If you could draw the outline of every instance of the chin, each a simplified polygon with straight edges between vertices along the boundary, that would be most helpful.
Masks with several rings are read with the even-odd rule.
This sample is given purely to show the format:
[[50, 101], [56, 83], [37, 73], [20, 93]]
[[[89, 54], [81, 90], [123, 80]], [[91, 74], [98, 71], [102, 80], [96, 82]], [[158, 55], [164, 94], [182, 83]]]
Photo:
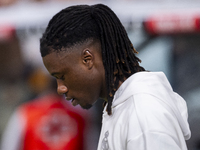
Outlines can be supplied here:
[[87, 109], [87, 110], [91, 108], [93, 105], [89, 104], [87, 104], [83, 106], [81, 105], [80, 105], [83, 109]]

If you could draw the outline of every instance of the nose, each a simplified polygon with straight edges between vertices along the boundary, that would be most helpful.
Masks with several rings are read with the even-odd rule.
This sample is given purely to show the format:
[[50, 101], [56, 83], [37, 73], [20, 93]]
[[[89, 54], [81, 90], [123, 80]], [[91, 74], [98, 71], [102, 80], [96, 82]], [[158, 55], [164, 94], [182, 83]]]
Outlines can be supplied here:
[[59, 95], [63, 95], [63, 94], [67, 93], [68, 89], [67, 88], [61, 81], [57, 80], [57, 92]]

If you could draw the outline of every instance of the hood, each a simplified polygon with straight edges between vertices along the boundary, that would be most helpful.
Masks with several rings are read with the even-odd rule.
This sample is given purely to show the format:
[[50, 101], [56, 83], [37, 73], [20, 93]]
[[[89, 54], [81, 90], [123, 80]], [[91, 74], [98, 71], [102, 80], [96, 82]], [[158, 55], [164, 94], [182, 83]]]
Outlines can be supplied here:
[[172, 111], [176, 117], [178, 121], [186, 140], [190, 138], [191, 134], [189, 127], [188, 121], [188, 115], [187, 106], [185, 100], [180, 96], [176, 93], [173, 90], [167, 78], [163, 72], [138, 72], [129, 77], [127, 80], [125, 80], [116, 92], [114, 96], [112, 107], [113, 108], [127, 100], [129, 97], [135, 95], [133, 94], [143, 93], [150, 94], [156, 97], [162, 101], [172, 109]]

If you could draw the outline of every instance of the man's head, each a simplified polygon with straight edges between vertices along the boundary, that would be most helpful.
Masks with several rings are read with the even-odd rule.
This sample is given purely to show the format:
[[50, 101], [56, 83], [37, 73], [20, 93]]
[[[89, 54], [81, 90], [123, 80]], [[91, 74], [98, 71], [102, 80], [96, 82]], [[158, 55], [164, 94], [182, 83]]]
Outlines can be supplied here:
[[106, 97], [105, 90], [105, 83], [104, 74], [105, 74], [100, 51], [100, 46], [99, 42], [91, 40], [87, 40], [81, 44], [76, 44], [76, 45], [66, 49], [66, 51], [60, 51], [59, 53], [55, 52], [52, 52], [44, 57], [43, 56], [43, 61], [45, 66], [51, 75], [57, 79], [57, 90], [59, 94], [65, 94], [67, 100], [72, 100], [72, 104], [75, 105], [79, 104], [86, 109], [90, 108], [99, 97]]
[[83, 107], [88, 108], [100, 97], [107, 99], [108, 104], [107, 109], [108, 113], [111, 114], [111, 108], [113, 96], [117, 89], [124, 80], [136, 72], [145, 70], [137, 63], [140, 61], [135, 55], [136, 51], [133, 47], [122, 24], [121, 23], [118, 18], [112, 10], [106, 6], [101, 4], [91, 6], [85, 5], [72, 6], [62, 10], [51, 19], [47, 28], [40, 42], [40, 50], [45, 65], [49, 72], [57, 78], [58, 88], [58, 92], [61, 94], [66, 94], [69, 98], [75, 98], [74, 105], [78, 103]]

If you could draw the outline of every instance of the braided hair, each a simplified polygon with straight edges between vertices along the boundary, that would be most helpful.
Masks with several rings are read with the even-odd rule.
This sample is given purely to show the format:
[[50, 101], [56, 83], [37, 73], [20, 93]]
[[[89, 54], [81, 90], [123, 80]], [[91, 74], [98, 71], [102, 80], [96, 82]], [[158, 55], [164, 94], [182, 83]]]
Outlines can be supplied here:
[[120, 21], [114, 12], [108, 7], [102, 4], [97, 4], [95, 5], [78, 5], [69, 7], [62, 10], [53, 17], [50, 21], [47, 27], [45, 32], [40, 40], [40, 51], [43, 58], [45, 56], [53, 51], [61, 51], [63, 47], [68, 47], [74, 46], [82, 43], [89, 39], [97, 40], [100, 41], [101, 47], [102, 59], [105, 70], [105, 74], [107, 97], [107, 107], [106, 109], [109, 115], [113, 114], [111, 108], [114, 94], [119, 86], [119, 82], [123, 82], [127, 78], [133, 74], [140, 71], [145, 71], [145, 69], [139, 65], [140, 59], [135, 56], [136, 51], [133, 46], [127, 34], [125, 29]]

